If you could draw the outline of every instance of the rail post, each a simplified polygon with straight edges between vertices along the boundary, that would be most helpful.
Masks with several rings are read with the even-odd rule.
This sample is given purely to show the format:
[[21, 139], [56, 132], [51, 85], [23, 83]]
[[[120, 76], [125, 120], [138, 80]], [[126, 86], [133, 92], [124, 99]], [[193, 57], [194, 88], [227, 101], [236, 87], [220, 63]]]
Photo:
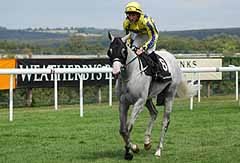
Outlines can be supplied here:
[[81, 74], [80, 77], [79, 86], [79, 90], [80, 104], [80, 117], [83, 117], [83, 79], [82, 75], [84, 74]]
[[239, 97], [238, 93], [239, 91], [238, 78], [238, 71], [236, 71], [236, 78], [235, 76], [236, 82], [236, 101], [238, 101]]
[[198, 102], [202, 101], [201, 100], [201, 86], [200, 81], [201, 83], [200, 78], [200, 73], [198, 73]]
[[13, 120], [13, 83], [14, 77], [13, 79], [13, 74], [11, 74], [10, 77], [10, 85], [9, 94], [10, 98], [9, 99], [9, 121], [12, 122]]
[[55, 110], [58, 110], [58, 87], [57, 78], [57, 74], [58, 73], [54, 72], [54, 102]]
[[110, 71], [109, 76], [109, 106], [112, 106], [112, 74]]

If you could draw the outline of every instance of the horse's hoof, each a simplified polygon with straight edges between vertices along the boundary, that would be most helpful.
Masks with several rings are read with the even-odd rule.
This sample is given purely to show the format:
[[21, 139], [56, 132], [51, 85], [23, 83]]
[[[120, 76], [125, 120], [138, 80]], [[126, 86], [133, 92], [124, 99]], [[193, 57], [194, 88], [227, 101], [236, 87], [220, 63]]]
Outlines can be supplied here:
[[152, 146], [150, 142], [149, 144], [144, 144], [144, 149], [148, 151], [149, 150], [150, 150]]
[[137, 144], [133, 144], [131, 147], [132, 152], [137, 153], [139, 153], [140, 150]]
[[124, 157], [125, 160], [132, 160], [133, 159], [133, 155], [130, 153], [126, 153]]
[[161, 149], [158, 149], [155, 154], [155, 157], [156, 155], [159, 159], [161, 156]]

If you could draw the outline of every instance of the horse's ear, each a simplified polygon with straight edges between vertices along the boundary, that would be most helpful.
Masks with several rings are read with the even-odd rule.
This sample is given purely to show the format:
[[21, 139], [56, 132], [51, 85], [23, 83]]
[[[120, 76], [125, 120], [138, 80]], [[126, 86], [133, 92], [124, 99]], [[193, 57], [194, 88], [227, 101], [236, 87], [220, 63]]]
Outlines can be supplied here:
[[111, 41], [115, 40], [114, 39], [114, 36], [109, 32], [111, 31], [108, 31], [108, 36]]
[[122, 37], [122, 41], [125, 43], [127, 40], [128, 39], [130, 38], [131, 33], [127, 34], [126, 36]]

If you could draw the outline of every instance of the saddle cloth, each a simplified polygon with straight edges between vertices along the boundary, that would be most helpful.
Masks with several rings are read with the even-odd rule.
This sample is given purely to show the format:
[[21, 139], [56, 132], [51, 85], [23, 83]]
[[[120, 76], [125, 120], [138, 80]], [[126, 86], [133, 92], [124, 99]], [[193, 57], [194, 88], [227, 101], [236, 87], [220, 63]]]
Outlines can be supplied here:
[[140, 59], [142, 63], [143, 67], [145, 70], [145, 74], [151, 76], [155, 74], [156, 69], [154, 69], [156, 65], [157, 63], [158, 65], [156, 66], [158, 66], [160, 70], [163, 74], [170, 73], [169, 70], [168, 66], [165, 60], [160, 56], [156, 54], [156, 58], [154, 60], [148, 56], [148, 55], [144, 53], [145, 54], [140, 55]]

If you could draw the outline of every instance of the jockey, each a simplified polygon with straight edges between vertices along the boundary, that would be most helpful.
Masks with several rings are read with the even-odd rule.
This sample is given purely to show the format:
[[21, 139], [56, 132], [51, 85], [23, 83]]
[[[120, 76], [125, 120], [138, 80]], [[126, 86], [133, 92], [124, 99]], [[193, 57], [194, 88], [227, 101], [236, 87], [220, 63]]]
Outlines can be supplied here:
[[132, 47], [136, 52], [136, 54], [140, 56], [141, 55], [146, 53], [148, 57], [147, 56], [148, 60], [151, 60], [153, 66], [151, 66], [155, 73], [151, 74], [154, 78], [154, 80], [158, 80], [171, 79], [171, 74], [167, 71], [162, 71], [159, 62], [157, 55], [156, 53], [155, 55], [156, 44], [158, 40], [158, 31], [156, 27], [152, 18], [146, 15], [144, 15], [143, 11], [139, 3], [137, 2], [129, 2], [126, 6], [125, 8], [126, 18], [123, 23], [123, 27], [127, 34], [131, 33], [131, 37], [127, 41], [128, 46]]

